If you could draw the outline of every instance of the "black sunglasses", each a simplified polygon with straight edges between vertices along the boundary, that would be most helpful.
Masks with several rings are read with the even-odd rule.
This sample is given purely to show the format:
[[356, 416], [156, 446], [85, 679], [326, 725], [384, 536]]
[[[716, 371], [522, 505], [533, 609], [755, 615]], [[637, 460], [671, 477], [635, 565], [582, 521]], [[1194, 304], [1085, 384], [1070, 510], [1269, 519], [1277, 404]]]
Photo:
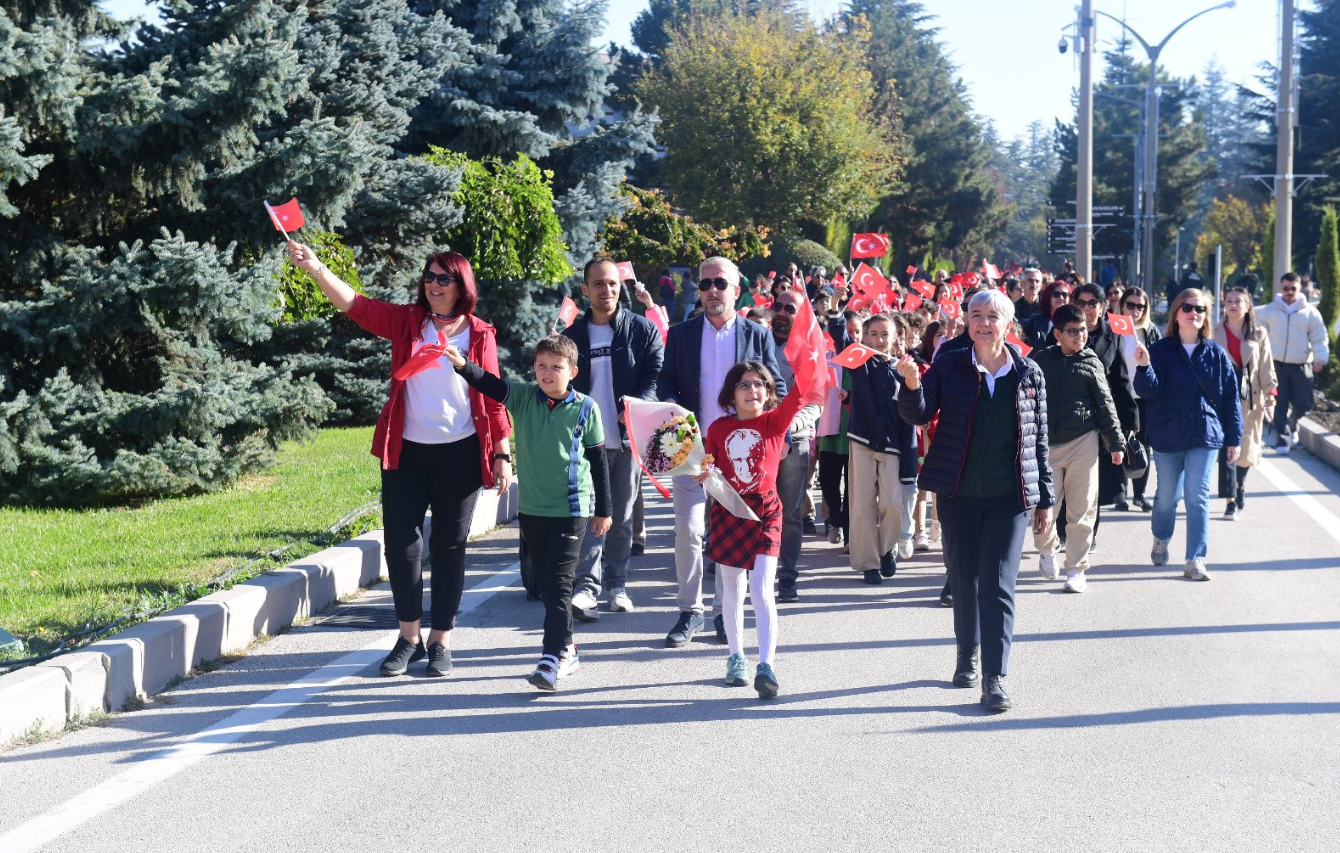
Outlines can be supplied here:
[[1056, 299], [1069, 300], [1071, 295], [1067, 292], [1062, 292], [1058, 291], [1051, 294], [1051, 298]]
[[1183, 303], [1179, 310], [1183, 313], [1189, 314], [1194, 313], [1202, 316], [1208, 312], [1206, 306], [1194, 305], [1187, 303]]
[[1084, 299], [1075, 300], [1075, 304], [1076, 304], [1082, 307], [1095, 307], [1103, 304], [1101, 300], [1091, 299], [1086, 300]]
[[798, 312], [798, 306], [789, 303], [773, 304], [774, 312], [784, 312], [795, 316]]
[[726, 278], [705, 278], [698, 281], [697, 287], [700, 292], [704, 292], [714, 287], [717, 291], [725, 291], [732, 285]]
[[1124, 303], [1124, 307], [1131, 310], [1143, 310], [1145, 307], [1145, 303], [1139, 302], [1128, 302], [1130, 301]]
[[456, 281], [456, 276], [451, 273], [441, 273], [435, 274], [431, 272], [426, 272], [423, 277], [424, 284], [430, 285], [435, 282], [444, 286], [452, 284]]

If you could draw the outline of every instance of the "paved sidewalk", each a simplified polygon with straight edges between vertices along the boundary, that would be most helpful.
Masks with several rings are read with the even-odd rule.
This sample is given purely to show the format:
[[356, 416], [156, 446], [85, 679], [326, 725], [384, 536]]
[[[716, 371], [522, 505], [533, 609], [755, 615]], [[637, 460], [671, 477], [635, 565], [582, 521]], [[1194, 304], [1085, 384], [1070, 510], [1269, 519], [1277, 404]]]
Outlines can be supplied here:
[[[938, 606], [939, 552], [918, 556], [889, 584], [867, 587], [827, 542], [807, 536], [799, 604], [781, 605], [778, 700], [761, 703], [751, 689], [722, 687], [726, 650], [705, 637], [683, 651], [662, 648], [675, 617], [669, 503], [649, 497], [650, 553], [634, 560], [631, 592], [640, 610], [576, 628], [584, 667], [555, 694], [541, 694], [523, 681], [538, 656], [541, 610], [517, 589], [467, 594], [468, 612], [454, 636], [456, 672], [449, 680], [377, 677], [375, 648], [331, 687], [257, 727], [190, 741], [218, 751], [179, 766], [148, 759], [331, 663], [392, 635], [391, 631], [306, 625], [265, 644], [234, 665], [189, 681], [135, 714], [0, 756], [0, 851], [18, 853], [18, 833], [52, 812], [58, 833], [42, 851], [640, 850], [786, 850], [1331, 851], [1340, 832], [1340, 605], [1340, 475], [1300, 452], [1285, 460], [1266, 453], [1272, 477], [1258, 471], [1241, 521], [1211, 523], [1210, 584], [1183, 581], [1180, 562], [1150, 567], [1148, 514], [1106, 512], [1088, 593], [1068, 596], [1036, 573], [1036, 556], [1025, 555], [1010, 687], [1017, 709], [995, 718], [981, 713], [976, 692], [950, 688], [954, 657], [949, 611]], [[472, 548], [470, 584], [487, 587], [515, 561], [515, 532], [503, 529]], [[1316, 502], [1310, 514], [1272, 482], [1283, 477]], [[359, 602], [389, 608], [389, 592], [379, 588]], [[139, 793], [98, 813], [96, 799]]]

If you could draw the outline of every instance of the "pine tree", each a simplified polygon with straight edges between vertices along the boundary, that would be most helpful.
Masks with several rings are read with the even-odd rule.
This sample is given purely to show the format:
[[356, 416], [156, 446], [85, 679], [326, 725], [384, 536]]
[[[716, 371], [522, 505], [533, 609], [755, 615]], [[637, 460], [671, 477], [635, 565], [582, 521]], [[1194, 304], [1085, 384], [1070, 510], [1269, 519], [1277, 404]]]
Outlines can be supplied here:
[[[1323, 319], [1333, 353], [1337, 342], [1336, 324], [1340, 317], [1340, 238], [1335, 207], [1328, 207], [1324, 211], [1320, 227], [1320, 236], [1315, 255], [1315, 267], [1316, 280], [1321, 289], [1321, 299], [1318, 307]], [[1331, 365], [1326, 378], [1332, 381], [1337, 371]], [[1333, 358], [1329, 364], [1336, 364]]]

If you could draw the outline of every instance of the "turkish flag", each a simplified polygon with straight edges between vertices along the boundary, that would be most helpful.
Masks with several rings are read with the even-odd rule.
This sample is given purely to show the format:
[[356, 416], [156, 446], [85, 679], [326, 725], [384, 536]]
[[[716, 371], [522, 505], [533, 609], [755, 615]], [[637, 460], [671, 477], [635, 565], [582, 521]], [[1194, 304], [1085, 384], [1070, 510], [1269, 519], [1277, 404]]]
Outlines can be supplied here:
[[1135, 335], [1135, 329], [1132, 318], [1122, 314], [1108, 313], [1107, 316], [1111, 329], [1115, 334], [1133, 336]]
[[991, 279], [998, 280], [1002, 278], [999, 269], [993, 264], [988, 263], [984, 258], [982, 267], [983, 273]]
[[853, 273], [852, 282], [853, 287], [862, 292], [869, 292], [872, 297], [881, 292], [889, 290], [889, 282], [882, 274], [872, 267], [865, 263], [861, 263]]
[[951, 281], [947, 286], [948, 293], [953, 300], [961, 302], [963, 297], [963, 288], [960, 283]]
[[621, 281], [636, 280], [636, 276], [631, 262], [623, 261], [616, 264]]
[[773, 302], [773, 298], [761, 293], [759, 293], [752, 296], [755, 307], [766, 309], [770, 309]]
[[801, 300], [783, 353], [792, 371], [797, 392], [802, 395], [804, 404], [822, 405], [827, 397], [827, 379], [829, 372], [821, 366], [825, 350], [823, 338], [809, 301]]
[[419, 347], [406, 362], [393, 372], [393, 379], [403, 381], [418, 373], [431, 369], [439, 369], [441, 365], [439, 360], [445, 351], [446, 343], [445, 334], [438, 329], [439, 340], [435, 343], [426, 343]]
[[910, 292], [905, 295], [903, 302], [903, 311], [914, 311], [921, 306], [924, 301], [923, 297], [916, 292]]
[[936, 304], [941, 311], [948, 319], [957, 319], [961, 314], [961, 306], [956, 302], [949, 300], [942, 300]]
[[844, 275], [841, 271], [837, 271], [834, 275], [830, 282], [830, 285], [835, 288], [839, 286], [846, 286], [846, 280]]
[[822, 341], [825, 353], [829, 354], [836, 353], [836, 345], [830, 334], [826, 330], [822, 335]]
[[274, 207], [267, 201], [263, 202], [276, 228], [285, 234], [300, 229], [305, 225], [305, 219], [302, 213], [297, 199], [293, 198], [288, 202]]
[[905, 269], [905, 273], [909, 276], [914, 276], [918, 268], [916, 265], [910, 265]]
[[853, 235], [851, 247], [850, 258], [859, 258], [882, 257], [888, 254], [890, 247], [890, 239], [888, 235], [877, 233], [860, 233]]
[[864, 364], [877, 354], [875, 350], [858, 343], [853, 343], [832, 359], [830, 363], [836, 366], [848, 369], [854, 369]]
[[1012, 332], [1006, 336], [1006, 342], [1013, 345], [1018, 348], [1022, 356], [1026, 356], [1031, 352], [1031, 348], [1020, 339]]
[[913, 281], [909, 283], [909, 287], [918, 293], [925, 299], [933, 299], [935, 292], [935, 286], [929, 282], [922, 280], [918, 281]]
[[980, 277], [974, 272], [968, 272], [963, 274], [962, 282], [968, 287], [977, 287], [980, 283]]
[[559, 308], [558, 317], [561, 329], [566, 329], [576, 320], [580, 312], [575, 302], [568, 296], [564, 296], [563, 300]]

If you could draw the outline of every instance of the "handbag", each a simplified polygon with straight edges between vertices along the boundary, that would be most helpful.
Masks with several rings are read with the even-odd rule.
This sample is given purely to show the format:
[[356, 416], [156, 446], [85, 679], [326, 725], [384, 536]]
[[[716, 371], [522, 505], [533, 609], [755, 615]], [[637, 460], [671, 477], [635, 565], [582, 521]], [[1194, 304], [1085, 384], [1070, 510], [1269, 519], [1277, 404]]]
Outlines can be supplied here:
[[1134, 434], [1128, 437], [1126, 449], [1122, 465], [1122, 469], [1127, 478], [1133, 480], [1139, 479], [1145, 475], [1149, 466], [1149, 456], [1147, 450]]

